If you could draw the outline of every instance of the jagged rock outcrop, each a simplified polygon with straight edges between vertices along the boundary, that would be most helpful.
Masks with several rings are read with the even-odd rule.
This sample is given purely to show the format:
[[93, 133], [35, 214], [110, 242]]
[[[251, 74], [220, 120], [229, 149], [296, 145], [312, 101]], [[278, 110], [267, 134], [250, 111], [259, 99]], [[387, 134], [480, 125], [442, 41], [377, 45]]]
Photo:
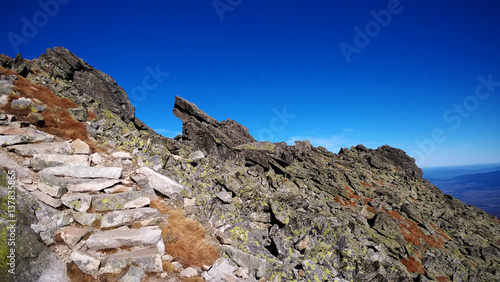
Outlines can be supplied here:
[[[91, 152], [77, 140], [70, 142], [40, 131], [28, 121], [15, 122], [12, 115], [0, 115], [0, 140], [9, 153], [2, 149], [8, 170], [12, 167], [30, 183], [20, 183], [18, 189], [43, 210], [32, 212], [33, 208], [24, 210], [30, 220], [22, 225], [30, 234], [53, 249], [64, 248], [65, 252], [56, 252], [59, 259], [73, 261], [82, 272], [98, 277], [111, 273], [140, 279], [152, 271], [165, 275], [160, 268], [162, 261], [177, 273], [173, 280], [198, 275], [209, 281], [355, 281], [500, 281], [500, 224], [497, 218], [444, 194], [422, 177], [422, 172], [405, 152], [386, 145], [374, 150], [360, 145], [333, 153], [302, 140], [291, 146], [285, 143], [257, 142], [245, 127], [231, 120], [219, 122], [190, 102], [176, 96], [173, 113], [183, 121], [183, 134], [173, 140], [159, 136], [128, 112], [126, 96], [112, 79], [94, 69], [63, 48], [54, 48], [38, 59], [30, 61], [18, 56], [16, 60], [0, 56], [0, 64], [37, 83], [48, 86], [58, 95], [67, 97], [96, 114], [96, 118], [86, 121], [90, 137], [110, 150], [109, 154]], [[151, 205], [158, 198], [173, 206], [183, 206], [186, 214], [204, 224], [220, 243], [221, 256], [211, 266], [191, 267], [163, 254], [168, 240], [178, 240], [173, 233], [159, 240], [157, 224], [175, 219], [165, 216]], [[3, 76], [2, 95], [12, 92], [15, 78]], [[105, 90], [120, 97], [112, 106], [100, 100]], [[102, 249], [115, 248], [122, 243], [133, 249], [120, 250], [115, 254], [106, 254]], [[88, 83], [96, 83], [99, 94], [89, 94]], [[42, 275], [36, 270], [26, 270], [38, 277]], [[75, 120], [83, 120], [82, 115], [74, 116]], [[56, 268], [65, 265], [55, 262]], [[50, 154], [65, 155], [58, 158]]]
[[[21, 67], [24, 71], [21, 75], [36, 85], [49, 87], [58, 97], [65, 97], [73, 101], [80, 106], [68, 110], [75, 120], [86, 122], [87, 131], [91, 137], [116, 150], [124, 150], [131, 153], [135, 150], [140, 162], [152, 167], [163, 166], [167, 156], [175, 149], [173, 140], [164, 137], [156, 133], [135, 116], [135, 109], [131, 104], [125, 91], [109, 76], [91, 66], [63, 47], [47, 48], [46, 53], [33, 60], [27, 60], [18, 55], [15, 60], [3, 55], [0, 56], [0, 66], [18, 71]], [[6, 94], [10, 94], [13, 83], [6, 83], [14, 78], [5, 77], [0, 88], [0, 95], [3, 90]], [[3, 103], [0, 99], [0, 108]]]
[[[117, 114], [121, 115], [124, 120], [133, 120], [135, 117], [135, 109], [131, 104], [125, 91], [109, 76], [87, 64], [86, 62], [76, 56], [68, 50], [62, 47], [54, 47], [53, 49], [49, 49], [30, 65], [30, 69], [34, 68], [44, 70], [48, 70], [47, 75], [55, 80], [60, 79], [66, 81], [72, 81], [71, 91], [73, 96], [78, 97], [88, 97], [95, 100], [105, 109]], [[62, 87], [55, 93], [67, 92], [68, 88]]]
[[[168, 160], [165, 169], [167, 173], [188, 184], [194, 192], [197, 205], [189, 207], [190, 212], [229, 237], [235, 247], [246, 256], [264, 260], [266, 274], [257, 272], [258, 267], [252, 267], [250, 275], [257, 278], [264, 276], [288, 280], [299, 279], [329, 281], [340, 279], [363, 281], [430, 280], [485, 281], [498, 279], [499, 260], [486, 259], [499, 252], [498, 219], [474, 207], [466, 205], [439, 190], [422, 177], [422, 172], [404, 151], [385, 145], [373, 151], [361, 145], [334, 154], [322, 148], [314, 148], [308, 141], [296, 142], [295, 147], [282, 143], [256, 142], [249, 138], [236, 144], [223, 138], [210, 138], [210, 136], [232, 136], [241, 134], [239, 129], [225, 128], [190, 103], [176, 97], [174, 112], [183, 122], [183, 134], [185, 157], [195, 150], [207, 150], [208, 156], [191, 167], [189, 160]], [[211, 153], [207, 148], [225, 148], [230, 154]], [[232, 201], [213, 196], [222, 192], [231, 195]], [[223, 248], [229, 256], [240, 265], [228, 248]], [[482, 252], [492, 252], [483, 257]], [[468, 228], [463, 228], [466, 221]], [[199, 139], [195, 136], [206, 136]]]
[[202, 111], [194, 104], [177, 96], [175, 100], [173, 114], [183, 121], [183, 131], [182, 140], [195, 150], [201, 150], [210, 155], [225, 159], [231, 158], [235, 152], [234, 146], [254, 142], [256, 141], [249, 133], [247, 128], [230, 119], [219, 122]]

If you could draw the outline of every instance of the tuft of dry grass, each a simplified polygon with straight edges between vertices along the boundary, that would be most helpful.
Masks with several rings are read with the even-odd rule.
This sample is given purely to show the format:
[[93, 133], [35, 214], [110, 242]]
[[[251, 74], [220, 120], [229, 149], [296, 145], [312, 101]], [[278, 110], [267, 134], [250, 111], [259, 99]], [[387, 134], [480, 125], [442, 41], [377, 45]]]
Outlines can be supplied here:
[[91, 121], [92, 120], [93, 120], [97, 119], [97, 115], [92, 111], [88, 110], [88, 112], [87, 119]]
[[86, 274], [79, 269], [77, 265], [73, 262], [71, 262], [67, 264], [67, 274], [71, 281], [86, 282], [91, 282], [95, 281], [91, 275]]
[[209, 243], [206, 239], [207, 232], [200, 224], [185, 217], [181, 209], [172, 209], [159, 200], [152, 200], [149, 206], [157, 209], [163, 214], [168, 214], [168, 222], [162, 226], [162, 237], [165, 243], [166, 252], [176, 259], [185, 266], [189, 266], [193, 265], [201, 267], [204, 265], [212, 265], [218, 257], [219, 253], [216, 247]]
[[[19, 75], [14, 71], [0, 67], [0, 73], [4, 75], [16, 75], [17, 79], [14, 83], [14, 90], [20, 93], [22, 97], [37, 99], [48, 105], [46, 109], [39, 113], [44, 117], [45, 121], [41, 130], [48, 133], [67, 139], [75, 140], [80, 139], [88, 144], [93, 152], [98, 149], [92, 140], [90, 139], [84, 122], [79, 122], [73, 119], [67, 109], [79, 107], [76, 103], [66, 98], [61, 98], [56, 95], [47, 87], [43, 87], [32, 83], [27, 79]], [[1, 109], [7, 113], [14, 114], [20, 120], [26, 120], [27, 116], [31, 111], [30, 109], [24, 110], [15, 110], [10, 108], [10, 103], [15, 97], [10, 95], [8, 104]], [[95, 114], [91, 114], [91, 118], [95, 118]]]
[[415, 272], [424, 275], [426, 271], [419, 261], [412, 257], [407, 257], [409, 258], [404, 258], [400, 260], [403, 265], [407, 268], [408, 272], [412, 273]]
[[162, 267], [165, 272], [170, 273], [174, 273], [176, 269], [174, 265], [171, 262], [165, 261], [162, 262]]
[[197, 276], [199, 277], [186, 278], [182, 279], [182, 282], [204, 282], [205, 280], [204, 278]]

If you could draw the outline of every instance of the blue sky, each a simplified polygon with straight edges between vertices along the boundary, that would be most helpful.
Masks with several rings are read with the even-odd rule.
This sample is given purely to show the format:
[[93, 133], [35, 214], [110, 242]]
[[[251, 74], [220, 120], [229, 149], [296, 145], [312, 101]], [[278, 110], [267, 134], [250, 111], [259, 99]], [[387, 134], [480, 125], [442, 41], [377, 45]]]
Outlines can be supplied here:
[[405, 150], [422, 167], [500, 162], [500, 1], [356, 1], [262, 1], [256, 0], [176, 1], [98, 1], [52, 0], [30, 1], [18, 0], [3, 3], [0, 30], [0, 52], [14, 57], [18, 49], [26, 59], [36, 58], [49, 47], [64, 46], [93, 66], [112, 76], [127, 92], [139, 118], [165, 136], [172, 137], [181, 132], [182, 124], [172, 113], [174, 97], [178, 95], [191, 101], [218, 120], [230, 118], [246, 126], [256, 139], [293, 144], [294, 140], [309, 139], [315, 146], [323, 146], [337, 154], [339, 148], [360, 144], [373, 148], [386, 144]]

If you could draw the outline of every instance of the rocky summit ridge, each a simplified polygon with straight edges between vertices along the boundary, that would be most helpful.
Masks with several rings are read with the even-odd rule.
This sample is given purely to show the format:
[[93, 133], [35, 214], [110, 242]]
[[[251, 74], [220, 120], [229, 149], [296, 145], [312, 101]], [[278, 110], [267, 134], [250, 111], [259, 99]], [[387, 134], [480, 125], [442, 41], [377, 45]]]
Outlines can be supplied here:
[[[92, 67], [65, 48], [55, 47], [34, 60], [25, 60], [19, 55], [14, 59], [0, 54], [0, 148], [1, 238], [0, 253], [2, 281], [326, 281], [500, 281], [500, 223], [498, 218], [445, 194], [422, 177], [422, 172], [405, 152], [387, 145], [373, 150], [360, 145], [334, 153], [303, 140], [291, 146], [285, 143], [257, 142], [245, 127], [232, 120], [218, 121], [187, 100], [175, 97], [173, 112], [183, 123], [183, 133], [172, 140], [157, 134], [137, 118], [125, 91], [109, 76]], [[9, 274], [7, 243], [12, 229], [8, 221], [11, 216], [17, 220], [15, 231], [15, 275]], [[9, 198], [15, 194], [15, 213], [11, 213]], [[173, 232], [188, 227], [188, 233]], [[188, 242], [181, 248], [178, 243], [184, 239]], [[188, 237], [200, 230], [198, 237]]]

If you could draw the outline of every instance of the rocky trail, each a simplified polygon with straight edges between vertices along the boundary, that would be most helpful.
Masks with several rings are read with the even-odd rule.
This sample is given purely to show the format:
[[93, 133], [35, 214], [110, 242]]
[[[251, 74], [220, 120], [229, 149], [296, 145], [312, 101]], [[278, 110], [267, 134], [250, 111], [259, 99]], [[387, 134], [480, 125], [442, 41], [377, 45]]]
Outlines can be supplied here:
[[[25, 60], [20, 55], [14, 59], [0, 55], [0, 145], [1, 236], [6, 243], [10, 234], [16, 235], [16, 276], [7, 276], [4, 264], [1, 275], [15, 281], [378, 281], [500, 281], [500, 223], [498, 218], [443, 193], [424, 178], [422, 171], [404, 151], [385, 145], [375, 150], [360, 145], [342, 149], [336, 154], [305, 141], [296, 141], [295, 145], [255, 140], [244, 126], [231, 119], [218, 121], [182, 97], [175, 97], [173, 112], [183, 123], [183, 133], [172, 139], [159, 135], [137, 118], [125, 92], [111, 77], [97, 70], [64, 48], [55, 46], [35, 60]], [[16, 213], [10, 212], [8, 198], [11, 178], [15, 179]], [[9, 233], [10, 216], [17, 218], [16, 233]], [[0, 249], [1, 258], [5, 258], [9, 251], [5, 242]]]
[[[101, 153], [90, 154], [89, 146], [79, 139], [66, 141], [38, 130], [28, 123], [15, 121], [15, 116], [2, 114], [0, 118], [0, 140], [2, 165], [10, 171], [15, 171], [18, 180], [17, 187], [25, 197], [31, 197], [38, 202], [32, 206], [37, 219], [30, 226], [44, 244], [57, 254], [57, 258], [53, 258], [64, 265], [73, 261], [80, 270], [96, 279], [103, 277], [111, 277], [120, 281], [140, 281], [149, 274], [147, 281], [179, 281], [183, 278], [202, 277], [207, 281], [218, 281], [226, 276], [238, 281], [233, 271], [238, 270], [229, 264], [229, 260], [221, 259], [213, 265], [185, 267], [165, 252], [165, 246], [162, 236], [162, 225], [168, 224], [169, 216], [150, 206], [152, 200], [162, 205], [156, 193], [167, 196], [177, 193], [189, 195], [190, 189], [163, 175], [147, 167], [138, 168], [131, 160], [132, 156], [126, 152], [116, 152], [109, 155]], [[63, 281], [69, 279], [64, 268], [58, 270], [49, 268], [42, 272], [41, 281]], [[165, 261], [175, 269], [167, 274], [164, 270]], [[249, 270], [241, 269], [243, 274]], [[105, 274], [116, 274], [111, 276]]]

